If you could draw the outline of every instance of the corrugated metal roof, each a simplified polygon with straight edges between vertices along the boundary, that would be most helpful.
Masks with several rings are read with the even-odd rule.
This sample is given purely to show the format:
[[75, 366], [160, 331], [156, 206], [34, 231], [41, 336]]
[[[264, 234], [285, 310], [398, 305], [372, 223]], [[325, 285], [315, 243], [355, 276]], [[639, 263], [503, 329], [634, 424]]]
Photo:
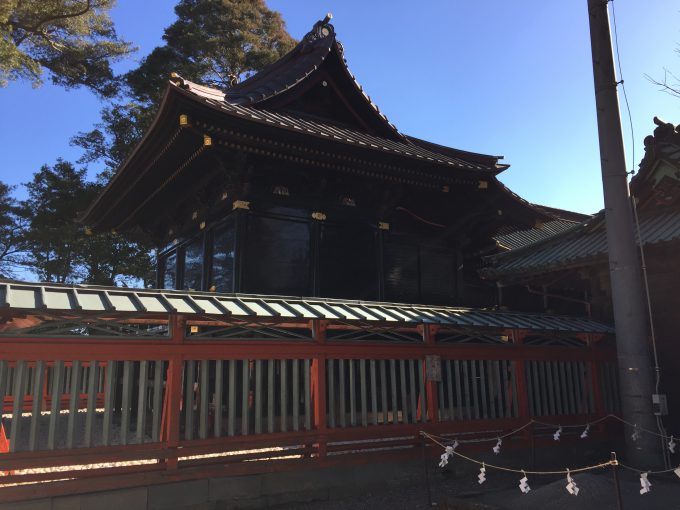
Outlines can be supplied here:
[[107, 312], [136, 314], [143, 313], [166, 313], [175, 312], [192, 315], [304, 319], [320, 319], [421, 324], [438, 324], [465, 327], [521, 329], [548, 331], [606, 333], [614, 332], [610, 326], [584, 318], [450, 307], [351, 301], [330, 299], [175, 291], [77, 285], [63, 285], [21, 282], [1, 282], [0, 287], [0, 310], [40, 313], [55, 313], [72, 312], [96, 314]]
[[[506, 253], [486, 257], [485, 261], [488, 266], [481, 271], [484, 276], [490, 278], [501, 278], [505, 276], [517, 276], [528, 273], [536, 274], [586, 264], [594, 258], [605, 255], [607, 251], [606, 231], [604, 214], [601, 212], [592, 219], [582, 223], [566, 231], [543, 240]], [[640, 231], [643, 244], [653, 244], [680, 239], [680, 211], [670, 210], [658, 213], [648, 214], [640, 217]]]

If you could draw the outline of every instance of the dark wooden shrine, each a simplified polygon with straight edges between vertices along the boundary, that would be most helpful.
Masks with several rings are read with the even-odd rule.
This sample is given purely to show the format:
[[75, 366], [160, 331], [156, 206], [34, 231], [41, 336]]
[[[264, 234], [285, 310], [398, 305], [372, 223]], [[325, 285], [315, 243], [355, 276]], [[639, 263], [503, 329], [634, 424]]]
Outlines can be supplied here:
[[387, 119], [349, 72], [340, 43], [327, 19], [319, 22], [290, 53], [250, 78], [225, 91], [204, 87], [173, 75], [156, 118], [146, 136], [82, 219], [94, 229], [125, 231], [152, 241], [159, 247], [159, 287], [277, 295], [313, 296], [415, 303], [484, 306], [496, 304], [496, 286], [477, 277], [480, 256], [497, 250], [496, 233], [560, 221], [558, 212], [530, 204], [508, 190], [496, 178], [508, 166], [498, 162], [500, 158], [445, 147], [402, 134]]

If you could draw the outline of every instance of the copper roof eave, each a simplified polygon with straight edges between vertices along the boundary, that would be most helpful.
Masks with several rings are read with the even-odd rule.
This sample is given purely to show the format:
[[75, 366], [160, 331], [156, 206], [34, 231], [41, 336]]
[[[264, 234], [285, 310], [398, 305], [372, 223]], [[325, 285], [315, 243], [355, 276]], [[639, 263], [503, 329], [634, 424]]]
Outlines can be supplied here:
[[[486, 278], [509, 281], [522, 279], [529, 275], [536, 275], [588, 266], [601, 262], [606, 262], [607, 253], [605, 220], [603, 210], [591, 219], [577, 224], [571, 228], [540, 241], [509, 252], [483, 257], [487, 267], [480, 270], [480, 274]], [[640, 229], [643, 246], [652, 245], [658, 246], [680, 241], [680, 211], [668, 210], [640, 216]]]
[[167, 115], [166, 110], [166, 104], [170, 101], [171, 91], [171, 87], [168, 86], [163, 95], [156, 114], [149, 127], [144, 134], [104, 188], [89, 206], [77, 219], [79, 223], [91, 226], [96, 227], [100, 218], [97, 218], [97, 211], [108, 198], [110, 191], [127, 177], [126, 173], [124, 169], [130, 166], [139, 155], [142, 149], [161, 127], [160, 123], [160, 119]]
[[[401, 143], [331, 125], [309, 120], [305, 120], [291, 115], [257, 109], [252, 109], [204, 97], [190, 89], [179, 87], [172, 83], [168, 86], [195, 104], [203, 105], [222, 115], [227, 115], [245, 122], [262, 125], [275, 129], [318, 138], [356, 147], [361, 147], [368, 150], [380, 149], [377, 144], [390, 146]], [[442, 154], [437, 154], [419, 147], [404, 146], [404, 150], [413, 152], [412, 156], [400, 155], [393, 151], [388, 152], [409, 160], [415, 160], [425, 164], [429, 164], [451, 169], [459, 169], [480, 172], [480, 176], [496, 175], [505, 169], [507, 165], [495, 165], [485, 167], [462, 160], [455, 164], [451, 158]], [[367, 144], [360, 145], [346, 140], [341, 137], [331, 137], [312, 132], [308, 129], [299, 129], [295, 127], [296, 123], [307, 126], [312, 125], [327, 129], [330, 132], [342, 130], [370, 140], [374, 140], [376, 147], [371, 147]], [[277, 123], [273, 122], [272, 118], [286, 121]], [[479, 167], [473, 169], [473, 165]], [[440, 158], [440, 162], [435, 160]]]
[[[413, 143], [393, 125], [364, 91], [349, 68], [344, 57], [344, 50], [337, 40], [333, 25], [327, 23], [321, 26], [319, 21], [310, 32], [291, 51], [256, 74], [231, 88], [225, 92], [225, 99], [231, 103], [252, 106], [268, 101], [293, 89], [303, 82], [319, 68], [332, 54], [337, 57], [343, 74], [352, 85], [354, 92], [366, 105], [390, 135], [407, 144]], [[323, 26], [329, 29], [329, 35], [319, 37], [316, 31]]]

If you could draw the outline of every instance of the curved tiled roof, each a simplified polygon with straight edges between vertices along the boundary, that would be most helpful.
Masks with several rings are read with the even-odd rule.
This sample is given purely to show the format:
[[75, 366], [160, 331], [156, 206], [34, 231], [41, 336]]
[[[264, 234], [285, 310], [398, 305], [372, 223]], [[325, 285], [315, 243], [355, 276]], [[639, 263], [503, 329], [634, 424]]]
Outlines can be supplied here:
[[[567, 230], [542, 240], [512, 251], [484, 258], [487, 266], [479, 272], [486, 278], [499, 279], [531, 274], [541, 274], [568, 268], [589, 265], [595, 258], [607, 256], [607, 238], [604, 212], [602, 211], [590, 219], [575, 225]], [[659, 212], [650, 213], [640, 217], [640, 236], [644, 245], [680, 240], [680, 211], [667, 210]]]
[[340, 42], [336, 39], [334, 27], [329, 22], [332, 15], [328, 15], [325, 19], [317, 22], [311, 31], [306, 34], [298, 45], [281, 58], [242, 82], [233, 86], [225, 92], [225, 100], [229, 103], [246, 106], [252, 106], [272, 98], [294, 87], [302, 82], [319, 68], [333, 52], [341, 63], [342, 70], [356, 91], [362, 95], [366, 103], [370, 108], [381, 120], [385, 127], [392, 135], [406, 143], [411, 143], [389, 120], [386, 116], [364, 91], [348, 67], [344, 55], [344, 50]]
[[276, 112], [261, 108], [256, 109], [233, 103], [227, 100], [221, 91], [196, 84], [177, 76], [170, 84], [179, 90], [189, 93], [191, 97], [225, 114], [261, 124], [309, 135], [336, 142], [388, 153], [417, 160], [461, 169], [485, 171], [499, 173], [504, 167], [493, 164], [476, 162], [432, 151], [420, 146], [372, 135], [364, 132], [287, 113]]
[[505, 227], [493, 236], [500, 248], [508, 250], [514, 250], [530, 244], [535, 243], [566, 231], [577, 225], [577, 222], [560, 219], [549, 221], [530, 228], [519, 229], [515, 227]]

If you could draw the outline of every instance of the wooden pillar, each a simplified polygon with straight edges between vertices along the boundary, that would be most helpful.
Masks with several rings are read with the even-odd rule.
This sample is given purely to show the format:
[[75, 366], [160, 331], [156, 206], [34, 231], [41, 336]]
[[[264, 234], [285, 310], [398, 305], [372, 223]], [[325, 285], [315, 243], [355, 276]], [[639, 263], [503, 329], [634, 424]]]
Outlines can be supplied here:
[[[166, 380], [166, 392], [163, 415], [164, 421], [162, 441], [169, 450], [176, 452], [179, 445], [180, 427], [180, 408], [182, 397], [182, 383], [183, 359], [182, 355], [172, 355], [169, 359]], [[181, 315], [174, 313], [170, 315], [169, 322], [171, 340], [172, 344], [183, 344], [185, 334], [185, 318]], [[178, 456], [166, 457], [166, 468], [171, 471], [178, 468]]]
[[[326, 457], [326, 441], [324, 437], [327, 430], [326, 383], [326, 355], [317, 352], [312, 360], [311, 369], [311, 394], [314, 424], [314, 427], [321, 436], [318, 445], [317, 443], [319, 457]], [[312, 321], [312, 330], [314, 342], [318, 346], [324, 345], [326, 341], [326, 333], [327, 321], [316, 319]]]

